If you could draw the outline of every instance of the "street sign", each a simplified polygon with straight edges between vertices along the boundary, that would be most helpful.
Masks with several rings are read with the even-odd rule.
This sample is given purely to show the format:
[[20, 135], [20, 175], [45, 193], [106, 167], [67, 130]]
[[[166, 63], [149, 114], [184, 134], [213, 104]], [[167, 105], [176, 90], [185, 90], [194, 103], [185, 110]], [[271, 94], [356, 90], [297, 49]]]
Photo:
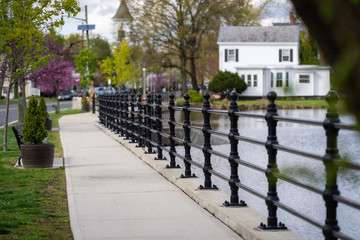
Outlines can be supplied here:
[[91, 30], [95, 29], [95, 25], [86, 24], [84, 25], [78, 25], [78, 30]]

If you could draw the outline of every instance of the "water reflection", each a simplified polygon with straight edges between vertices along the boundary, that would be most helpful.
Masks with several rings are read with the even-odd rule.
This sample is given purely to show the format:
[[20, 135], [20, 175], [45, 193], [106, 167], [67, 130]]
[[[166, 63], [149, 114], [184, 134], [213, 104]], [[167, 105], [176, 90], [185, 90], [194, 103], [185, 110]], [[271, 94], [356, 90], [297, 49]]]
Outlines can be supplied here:
[[[322, 155], [325, 153], [326, 145], [325, 132], [323, 128], [306, 125], [283, 122], [279, 122], [277, 130], [278, 140], [280, 144]], [[314, 160], [279, 151], [277, 157], [280, 171], [303, 182], [324, 190], [325, 180], [324, 164], [320, 161]], [[321, 196], [294, 186], [282, 181], [278, 182], [278, 192], [281, 201], [306, 215], [323, 223], [325, 216], [325, 204]], [[351, 161], [359, 163], [360, 150], [359, 146], [360, 138], [358, 132], [343, 130], [339, 132], [338, 144], [341, 156], [345, 156]], [[323, 238], [321, 231], [309, 224], [279, 209], [278, 213], [279, 221], [283, 222], [291, 229], [310, 240]], [[358, 171], [340, 169], [338, 183], [342, 195], [354, 199], [359, 199], [360, 193], [359, 183], [360, 175]], [[360, 235], [360, 231], [357, 226], [360, 222], [360, 212], [339, 204], [338, 213], [339, 225], [343, 232], [354, 237]], [[240, 135], [266, 141], [267, 135], [267, 128], [265, 120], [240, 117], [238, 125]], [[239, 154], [241, 159], [266, 168], [268, 158], [265, 147], [239, 142]], [[263, 173], [254, 171], [239, 165], [239, 174], [241, 182], [265, 194], [267, 190], [267, 180]], [[279, 115], [324, 120], [326, 113], [326, 109], [308, 109], [304, 110], [278, 110]], [[250, 206], [267, 215], [267, 210], [264, 201], [244, 191], [240, 191], [241, 199], [245, 200]], [[227, 115], [211, 115], [212, 128], [219, 131], [228, 132], [230, 128], [230, 122]], [[213, 149], [229, 155], [230, 150], [229, 141], [226, 137], [216, 137], [212, 136]], [[212, 155], [212, 162], [214, 170], [218, 171], [228, 176], [230, 175], [230, 168], [227, 160]], [[191, 113], [190, 118], [192, 125], [202, 126], [203, 120], [201, 113]], [[192, 159], [203, 164], [203, 151], [192, 148]], [[213, 176], [213, 182], [224, 191], [230, 193], [227, 183]], [[202, 145], [202, 132], [192, 131], [192, 141], [197, 144]], [[183, 112], [176, 112], [176, 121], [183, 121]], [[353, 118], [346, 116], [341, 116], [343, 122], [354, 122]], [[202, 170], [192, 167], [195, 174], [203, 178]], [[180, 154], [184, 153], [183, 146], [177, 146], [177, 150]], [[260, 110], [255, 113], [266, 113]], [[179, 164], [183, 165], [182, 161], [177, 160]], [[178, 131], [180, 136], [182, 131]], [[352, 218], [348, 217], [350, 213]]]

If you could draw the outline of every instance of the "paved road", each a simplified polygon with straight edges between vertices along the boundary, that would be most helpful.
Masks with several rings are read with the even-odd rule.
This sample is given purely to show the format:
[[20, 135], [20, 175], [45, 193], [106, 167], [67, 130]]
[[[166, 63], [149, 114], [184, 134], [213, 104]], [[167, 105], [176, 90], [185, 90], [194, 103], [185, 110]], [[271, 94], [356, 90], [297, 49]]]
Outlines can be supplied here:
[[[18, 117], [17, 104], [10, 104], [9, 109], [9, 122], [11, 122], [16, 121]], [[4, 126], [5, 122], [5, 104], [1, 104], [0, 107], [0, 128]], [[61, 101], [60, 104], [60, 109], [64, 109], [71, 108], [72, 104], [72, 102], [70, 101]], [[53, 102], [46, 102], [48, 112], [53, 112], [54, 110], [53, 105], [57, 103], [55, 101]]]

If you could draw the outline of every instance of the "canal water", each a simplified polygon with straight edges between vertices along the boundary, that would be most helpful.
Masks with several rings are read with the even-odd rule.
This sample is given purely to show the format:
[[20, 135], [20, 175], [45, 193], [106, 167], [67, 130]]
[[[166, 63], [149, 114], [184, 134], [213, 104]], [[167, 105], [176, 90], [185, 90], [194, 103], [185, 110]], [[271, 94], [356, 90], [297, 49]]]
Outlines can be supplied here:
[[[321, 127], [291, 123], [279, 122], [277, 132], [279, 144], [323, 155], [326, 148], [325, 130]], [[278, 151], [277, 159], [280, 172], [316, 187], [324, 190], [325, 182], [325, 174], [323, 162]], [[278, 194], [281, 202], [324, 224], [326, 212], [324, 202], [321, 196], [283, 181], [278, 180]], [[324, 239], [321, 230], [300, 219], [293, 216], [278, 208], [278, 220], [284, 223], [290, 230], [294, 231], [308, 240]], [[340, 130], [338, 141], [341, 156], [351, 161], [359, 163], [360, 150], [359, 145], [360, 141], [359, 132]], [[356, 239], [360, 236], [360, 212], [339, 203], [338, 212], [339, 225], [342, 231]], [[359, 200], [360, 192], [360, 173], [353, 170], [340, 169], [338, 180], [339, 189], [342, 195], [355, 200]], [[267, 135], [267, 128], [265, 120], [240, 117], [238, 126], [240, 135], [266, 141]], [[239, 154], [241, 159], [266, 168], [268, 158], [265, 147], [242, 142], [239, 142]], [[266, 195], [267, 191], [267, 180], [264, 174], [239, 165], [239, 176], [242, 183]], [[279, 115], [315, 119], [325, 119], [326, 109], [307, 109], [305, 110], [278, 110]], [[267, 209], [265, 201], [242, 190], [239, 190], [240, 198], [250, 206], [267, 216]], [[230, 128], [229, 116], [211, 115], [212, 129], [228, 132]], [[223, 159], [216, 156], [211, 156], [213, 169], [230, 177], [230, 168], [227, 159]], [[212, 149], [228, 154], [230, 150], [229, 139], [212, 135]], [[228, 183], [214, 176], [212, 180], [220, 189], [230, 194]], [[203, 164], [203, 152], [192, 147], [191, 151], [193, 160]], [[192, 125], [202, 126], [202, 113], [191, 113], [191, 121]], [[192, 141], [197, 144], [202, 144], [203, 139], [201, 132], [192, 131]], [[192, 171], [199, 177], [204, 178], [202, 170], [192, 166]], [[341, 116], [342, 122], [355, 122], [350, 116]], [[179, 122], [183, 121], [183, 112], [177, 112], [176, 118]], [[184, 154], [184, 146], [177, 146], [177, 153]], [[177, 163], [183, 168], [183, 161], [177, 158]], [[178, 137], [182, 137], [183, 131], [179, 128]], [[265, 113], [265, 111], [257, 111], [257, 113]], [[170, 159], [166, 152], [166, 158]]]

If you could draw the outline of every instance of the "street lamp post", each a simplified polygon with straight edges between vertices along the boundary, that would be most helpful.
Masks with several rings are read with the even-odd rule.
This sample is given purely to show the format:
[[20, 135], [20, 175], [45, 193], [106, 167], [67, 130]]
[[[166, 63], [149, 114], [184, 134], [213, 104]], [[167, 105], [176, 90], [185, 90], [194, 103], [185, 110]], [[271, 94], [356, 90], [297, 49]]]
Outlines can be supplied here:
[[146, 68], [141, 69], [143, 70], [143, 98], [146, 98]]

